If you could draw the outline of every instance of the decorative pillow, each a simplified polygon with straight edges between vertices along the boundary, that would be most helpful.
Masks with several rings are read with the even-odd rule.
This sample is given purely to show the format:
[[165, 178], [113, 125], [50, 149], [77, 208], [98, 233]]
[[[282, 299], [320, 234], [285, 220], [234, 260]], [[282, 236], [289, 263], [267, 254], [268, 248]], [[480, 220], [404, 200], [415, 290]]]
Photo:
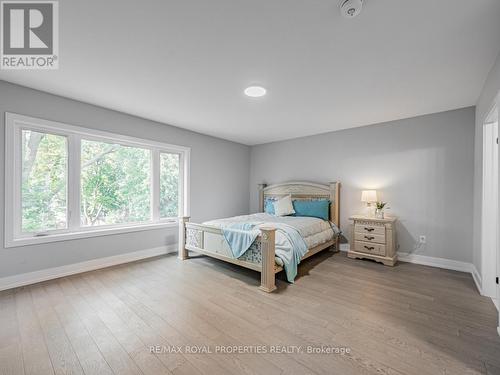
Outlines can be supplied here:
[[295, 213], [290, 195], [288, 195], [276, 201], [274, 204], [275, 215], [278, 216], [284, 216], [291, 215]]
[[275, 210], [274, 206], [275, 200], [273, 199], [266, 198], [264, 204], [264, 212], [271, 215], [275, 215]]
[[293, 207], [295, 211], [295, 216], [316, 217], [325, 220], [329, 220], [329, 216], [330, 200], [293, 200]]

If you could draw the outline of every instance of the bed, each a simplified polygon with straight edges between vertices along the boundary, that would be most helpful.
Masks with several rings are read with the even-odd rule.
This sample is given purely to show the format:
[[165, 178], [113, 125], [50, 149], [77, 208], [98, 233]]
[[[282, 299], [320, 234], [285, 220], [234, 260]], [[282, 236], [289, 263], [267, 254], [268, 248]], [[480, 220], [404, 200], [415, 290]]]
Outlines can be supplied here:
[[[269, 293], [276, 290], [275, 275], [285, 269], [280, 253], [282, 240], [281, 227], [286, 226], [293, 226], [303, 239], [307, 247], [300, 259], [305, 259], [325, 249], [332, 249], [338, 252], [339, 211], [340, 183], [334, 182], [327, 184], [321, 184], [306, 182], [288, 182], [274, 185], [259, 184], [259, 203], [260, 213], [210, 221], [200, 224], [189, 222], [189, 217], [179, 217], [179, 259], [184, 260], [188, 259], [190, 251], [215, 258], [260, 272], [261, 276], [261, 290]], [[269, 200], [278, 199], [289, 195], [294, 200], [302, 201], [325, 200], [330, 200], [328, 221], [314, 218], [300, 217], [285, 217], [277, 218], [264, 212], [264, 207]], [[223, 228], [229, 223], [244, 223], [247, 222], [259, 222], [258, 229], [258, 234], [246, 252], [239, 257], [235, 257], [224, 236]]]

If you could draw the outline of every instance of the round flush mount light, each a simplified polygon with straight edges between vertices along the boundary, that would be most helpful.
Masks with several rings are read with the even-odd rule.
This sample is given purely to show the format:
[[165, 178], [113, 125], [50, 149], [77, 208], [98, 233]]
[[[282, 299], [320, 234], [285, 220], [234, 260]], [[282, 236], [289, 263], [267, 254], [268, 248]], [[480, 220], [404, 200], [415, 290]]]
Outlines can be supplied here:
[[340, 6], [341, 14], [346, 18], [353, 18], [360, 14], [362, 9], [363, 4], [363, 0], [343, 0], [340, 2]]
[[244, 94], [249, 97], [256, 98], [261, 97], [266, 95], [267, 91], [264, 87], [258, 86], [249, 86], [251, 87], [247, 87], [244, 91]]

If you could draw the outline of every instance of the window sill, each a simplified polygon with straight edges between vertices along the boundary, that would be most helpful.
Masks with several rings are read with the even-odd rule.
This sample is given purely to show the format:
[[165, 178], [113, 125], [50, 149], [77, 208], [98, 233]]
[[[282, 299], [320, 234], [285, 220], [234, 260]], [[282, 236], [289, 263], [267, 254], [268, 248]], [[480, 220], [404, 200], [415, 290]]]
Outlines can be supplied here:
[[47, 243], [79, 239], [96, 237], [110, 235], [123, 234], [135, 232], [153, 230], [158, 229], [175, 228], [179, 227], [177, 222], [162, 222], [160, 223], [154, 223], [123, 227], [103, 228], [75, 232], [51, 234], [38, 237], [30, 237], [14, 239], [6, 239], [5, 243], [5, 247], [8, 248]]

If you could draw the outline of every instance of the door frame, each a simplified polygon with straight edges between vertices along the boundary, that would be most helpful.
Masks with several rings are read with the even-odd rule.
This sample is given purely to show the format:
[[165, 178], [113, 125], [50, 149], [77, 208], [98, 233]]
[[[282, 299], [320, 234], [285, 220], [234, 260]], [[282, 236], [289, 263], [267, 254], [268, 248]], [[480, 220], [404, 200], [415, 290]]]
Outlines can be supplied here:
[[481, 288], [482, 295], [487, 296], [493, 299], [497, 302], [498, 295], [495, 280], [497, 273], [497, 261], [498, 257], [497, 253], [498, 245], [498, 213], [499, 209], [498, 184], [498, 146], [495, 141], [498, 137], [498, 123], [496, 118], [497, 110], [495, 105], [488, 114], [483, 122], [482, 129], [483, 138], [482, 179], [482, 214], [481, 237], [481, 263], [482, 277]]
[[[496, 251], [497, 257], [497, 271], [496, 275], [497, 281], [500, 276], [500, 225], [497, 225], [497, 247]], [[496, 298], [497, 304], [496, 306], [498, 311], [497, 331], [500, 336], [500, 285], [498, 281], [497, 282], [496, 288], [497, 292]], [[495, 102], [496, 110], [497, 128], [500, 128], [500, 90], [496, 97]], [[498, 218], [498, 222], [500, 222], [500, 171], [499, 169], [498, 192], [498, 196], [499, 196], [497, 209]], [[498, 161], [497, 165], [500, 169], [500, 145], [497, 139]]]
[[[489, 277], [494, 286], [493, 291], [493, 301], [498, 311], [497, 331], [500, 336], [500, 285], [495, 282], [495, 278], [500, 277], [500, 169], [500, 146], [497, 139], [496, 145], [497, 161], [496, 159], [497, 169], [496, 190], [497, 198], [496, 213], [497, 215], [495, 219], [496, 223], [496, 228], [494, 228], [496, 246], [494, 248], [492, 263], [493, 261], [496, 267], [488, 267], [489, 271], [495, 270], [495, 273], [486, 275], [484, 266], [485, 262], [484, 256], [487, 251], [484, 241], [485, 225], [485, 199], [484, 195], [485, 189], [484, 182], [485, 162], [484, 157], [485, 135], [485, 124], [495, 122], [497, 123], [497, 134], [500, 133], [500, 90], [493, 101], [488, 112], [482, 120], [482, 127], [481, 132], [483, 135], [483, 147], [482, 154], [483, 158], [482, 171], [482, 179], [483, 185], [481, 203], [481, 281], [482, 289], [481, 293], [483, 293], [486, 278]], [[492, 253], [490, 248], [490, 254]]]

